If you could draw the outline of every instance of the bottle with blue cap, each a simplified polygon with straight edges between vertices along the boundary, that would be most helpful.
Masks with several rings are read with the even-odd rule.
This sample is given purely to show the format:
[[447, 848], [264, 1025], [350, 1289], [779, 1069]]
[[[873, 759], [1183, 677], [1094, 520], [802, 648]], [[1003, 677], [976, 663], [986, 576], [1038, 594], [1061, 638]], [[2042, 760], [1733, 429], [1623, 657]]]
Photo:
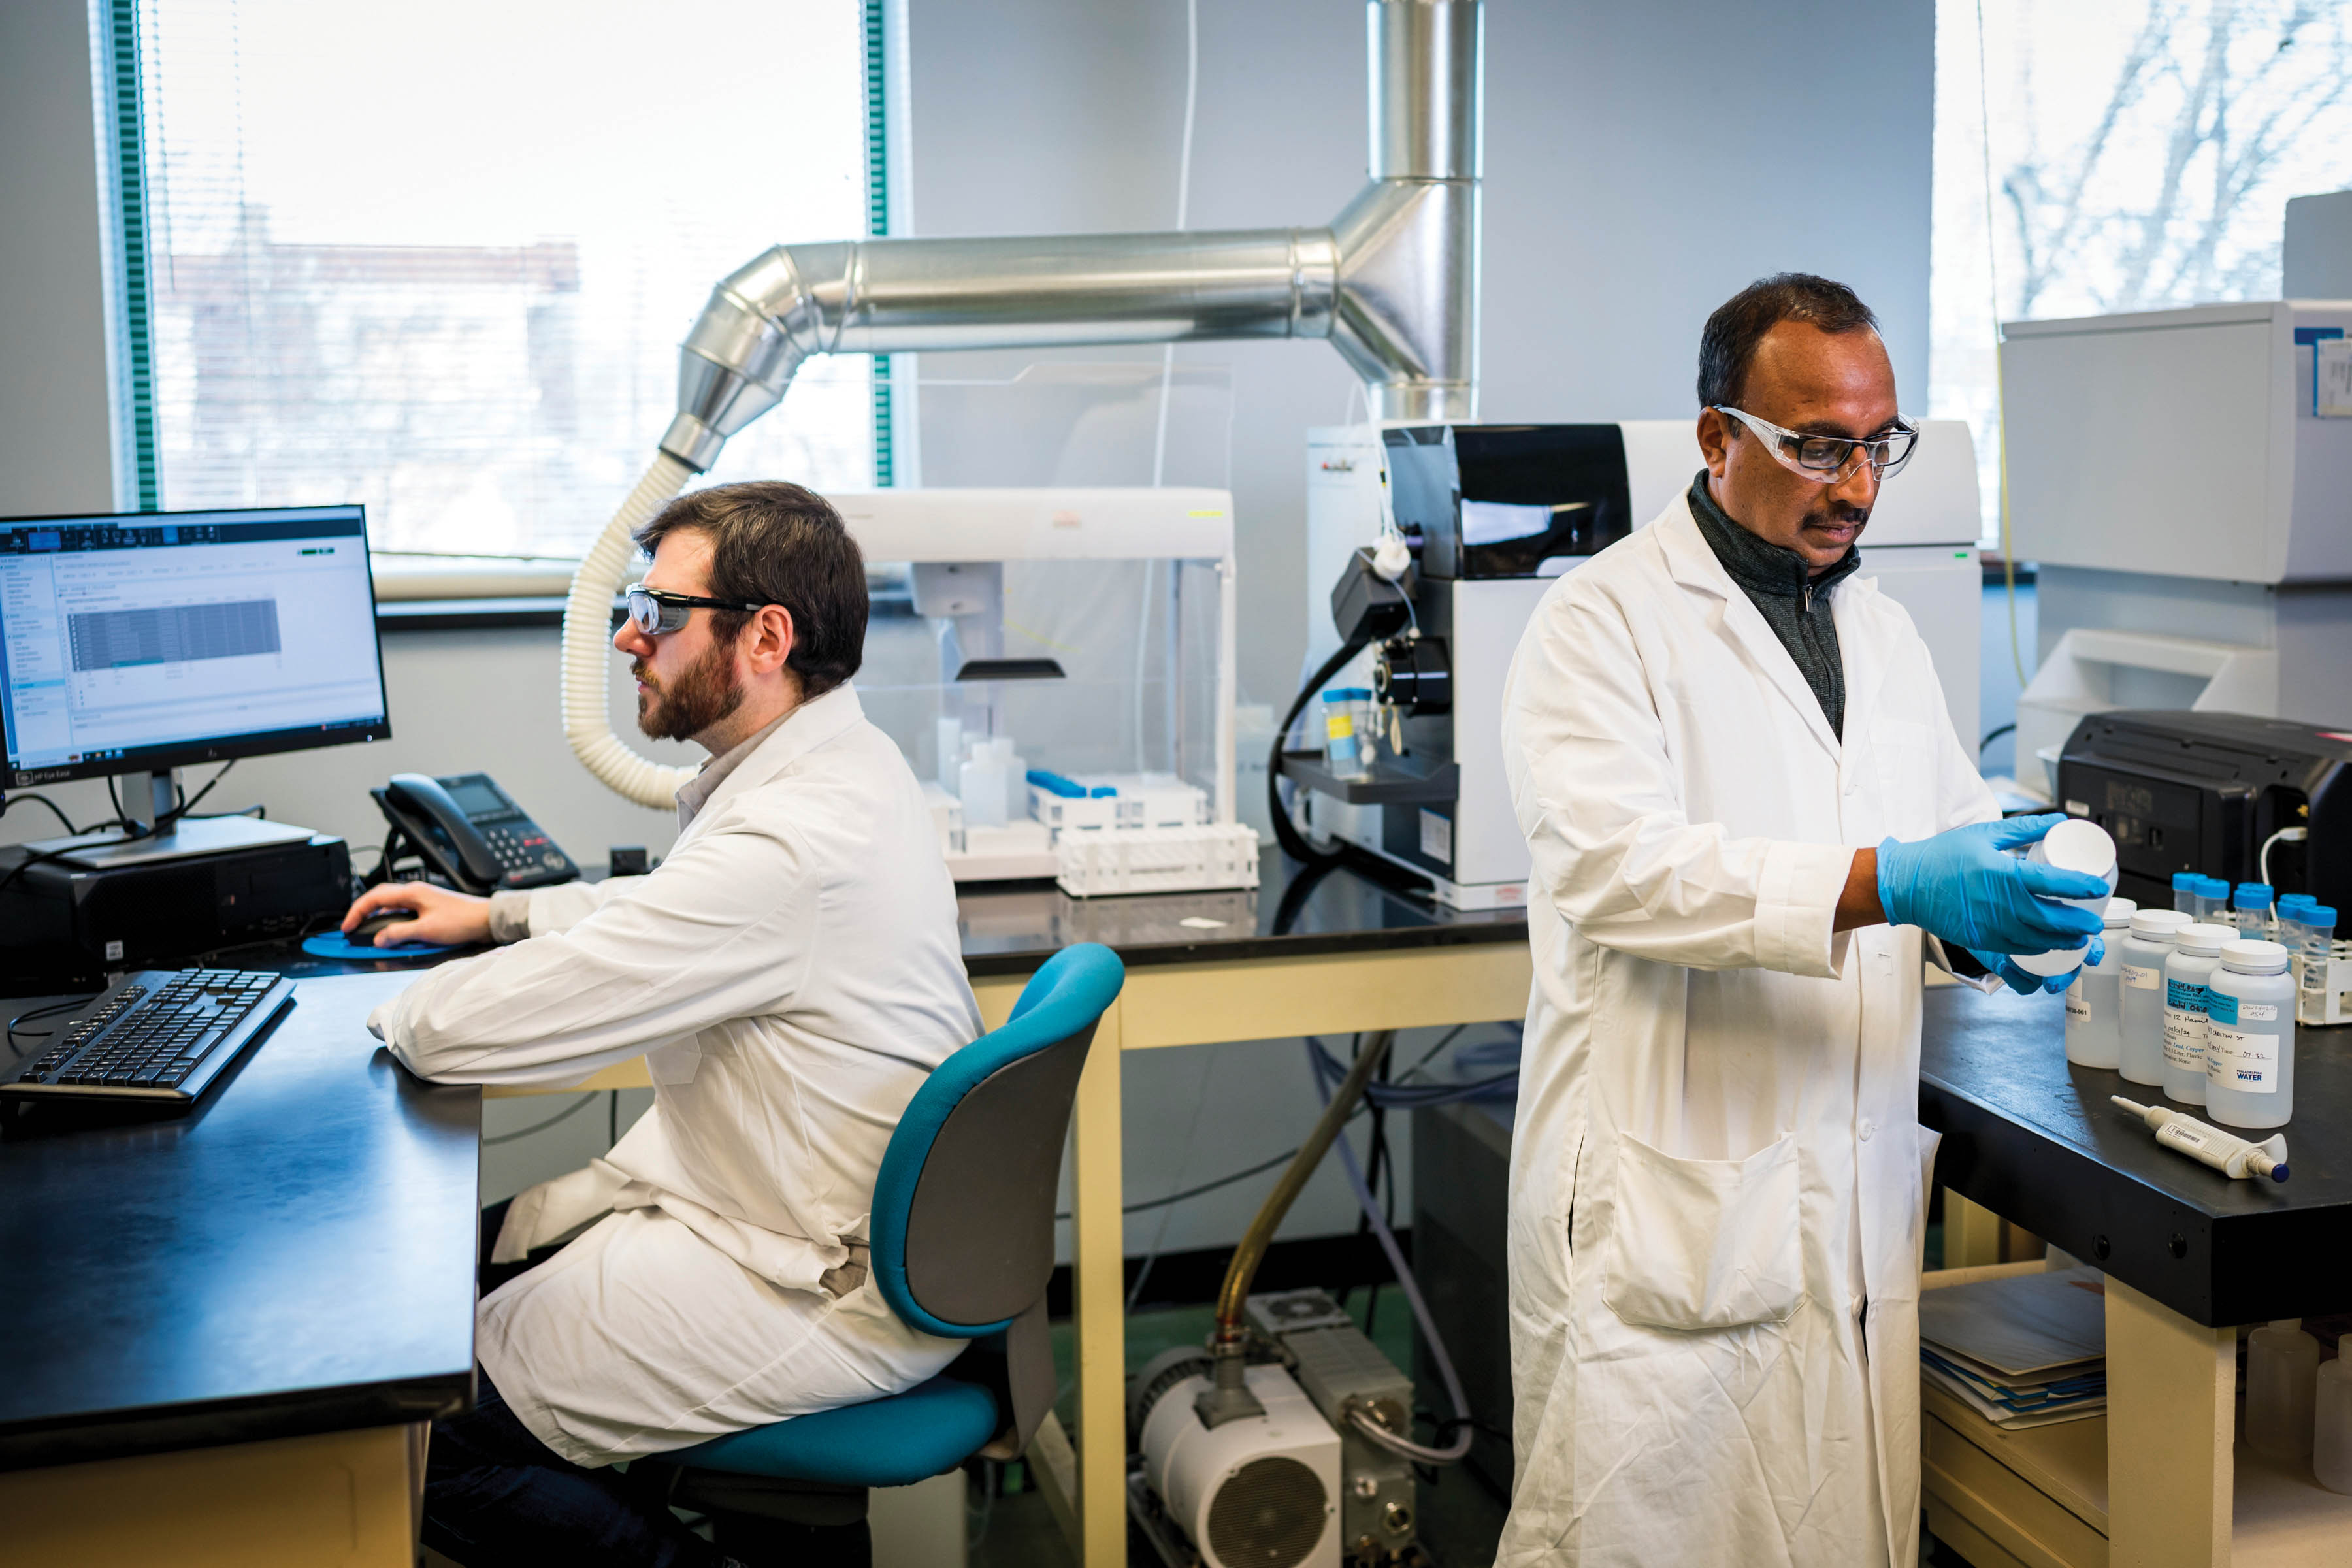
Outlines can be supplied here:
[[2314, 901], [2309, 894], [2291, 893], [2280, 896], [2275, 906], [2273, 939], [2286, 949], [2290, 958], [2290, 973], [2298, 975], [2303, 945], [2302, 909]]
[[2333, 907], [2314, 902], [2302, 908], [2303, 961], [2299, 971], [2300, 991], [2300, 1016], [2304, 1021], [2316, 1024], [2324, 1022], [2326, 1016], [2327, 978], [2338, 911]]
[[2232, 924], [2249, 939], [2268, 940], [2271, 923], [2273, 889], [2270, 884], [2259, 882], [2244, 882], [2237, 885], [2231, 902]]
[[2192, 871], [2176, 872], [2171, 879], [2173, 897], [2172, 908], [2195, 919], [2198, 913], [2195, 901], [2199, 888], [2204, 879], [2201, 874]]
[[2193, 918], [2196, 923], [2230, 923], [2231, 884], [2222, 879], [2202, 875], [2198, 880]]

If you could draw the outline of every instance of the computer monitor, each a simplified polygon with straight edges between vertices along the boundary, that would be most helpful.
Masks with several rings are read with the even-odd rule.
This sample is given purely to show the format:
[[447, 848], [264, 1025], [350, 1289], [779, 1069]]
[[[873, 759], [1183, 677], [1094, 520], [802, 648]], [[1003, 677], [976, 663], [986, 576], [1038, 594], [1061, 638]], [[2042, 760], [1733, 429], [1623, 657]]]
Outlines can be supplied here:
[[177, 766], [386, 738], [390, 733], [362, 507], [341, 506], [0, 519], [0, 787], [21, 788], [96, 775], [167, 773]]

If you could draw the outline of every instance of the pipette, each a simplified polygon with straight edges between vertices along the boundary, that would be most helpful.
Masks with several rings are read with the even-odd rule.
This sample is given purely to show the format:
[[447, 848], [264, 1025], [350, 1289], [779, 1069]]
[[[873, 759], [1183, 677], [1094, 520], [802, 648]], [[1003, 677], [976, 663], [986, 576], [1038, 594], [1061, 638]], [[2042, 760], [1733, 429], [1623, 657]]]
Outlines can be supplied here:
[[2286, 1142], [2283, 1132], [2257, 1144], [2178, 1111], [2160, 1107], [2145, 1107], [2117, 1094], [2110, 1098], [2115, 1105], [2140, 1119], [2155, 1131], [2156, 1140], [2218, 1170], [2231, 1178], [2265, 1175], [2282, 1184], [2289, 1178]]

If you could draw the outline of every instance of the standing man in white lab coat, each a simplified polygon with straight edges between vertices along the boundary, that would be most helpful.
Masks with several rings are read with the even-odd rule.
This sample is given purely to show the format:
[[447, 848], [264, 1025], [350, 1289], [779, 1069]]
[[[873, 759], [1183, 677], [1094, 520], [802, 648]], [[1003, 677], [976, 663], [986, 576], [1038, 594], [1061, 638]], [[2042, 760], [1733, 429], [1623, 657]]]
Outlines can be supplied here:
[[1863, 574], [1858, 544], [1877, 496], [1917, 438], [1899, 415], [1891, 365], [1869, 310], [1843, 284], [1783, 274], [1743, 289], [1706, 322], [1700, 354], [1698, 436], [1706, 467], [1654, 521], [1561, 579], [1540, 603], [1517, 654], [1502, 715], [1507, 771], [1533, 860], [1528, 918], [1535, 968], [1513, 1154], [1509, 1256], [1517, 1479], [1501, 1564], [1910, 1565], [1918, 1544], [1917, 1288], [1931, 1135], [1916, 1123], [1924, 946], [1973, 973], [1990, 967], [2021, 992], [2043, 985], [2001, 955], [2084, 946], [2099, 921], [2052, 899], [2099, 896], [2105, 886], [2002, 853], [2040, 837], [2056, 816], [2004, 823], [1954, 731], [1928, 653], [1906, 612]]
[[981, 1030], [961, 958], [954, 893], [919, 784], [892, 740], [865, 720], [850, 679], [861, 660], [868, 603], [861, 552], [830, 504], [797, 485], [757, 482], [694, 490], [669, 504], [638, 536], [654, 561], [614, 642], [633, 659], [642, 730], [700, 744], [712, 757], [677, 796], [681, 834], [652, 874], [475, 899], [411, 881], [371, 889], [343, 924], [391, 907], [417, 916], [378, 940], [509, 944], [434, 970], [376, 1012], [370, 1026], [408, 1067], [440, 1082], [565, 1084], [634, 1056], [647, 1058], [656, 1102], [603, 1161], [516, 1200], [493, 1258], [512, 1258], [587, 1227], [559, 1253], [487, 1296], [478, 1310], [478, 1409], [436, 1424], [427, 1463], [425, 1542], [469, 1568], [544, 1563], [697, 1568], [734, 1561], [618, 1484], [612, 1463], [911, 1387], [940, 1371], [963, 1344], [919, 1332], [894, 1316], [867, 1274], [867, 1223], [878, 1165], [903, 1110], [929, 1072]]

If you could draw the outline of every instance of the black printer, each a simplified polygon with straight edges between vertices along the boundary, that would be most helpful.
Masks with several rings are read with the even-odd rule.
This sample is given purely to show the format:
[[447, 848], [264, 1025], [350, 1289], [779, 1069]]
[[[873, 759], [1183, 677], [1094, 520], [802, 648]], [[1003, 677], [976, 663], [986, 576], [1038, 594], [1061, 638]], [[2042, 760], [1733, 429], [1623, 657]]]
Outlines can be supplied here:
[[[2298, 721], [2203, 711], [2118, 710], [2087, 716], [2078, 722], [2061, 752], [2057, 799], [2063, 811], [2098, 822], [2116, 842], [2120, 874], [2117, 891], [2146, 908], [2172, 908], [2172, 876], [2195, 871], [2235, 883], [2259, 880], [2262, 848], [2269, 843], [2269, 879], [2281, 894], [2302, 891], [2340, 910], [2352, 903], [2352, 730], [2332, 730]], [[2302, 841], [2274, 838], [2282, 830], [2306, 829]]]

